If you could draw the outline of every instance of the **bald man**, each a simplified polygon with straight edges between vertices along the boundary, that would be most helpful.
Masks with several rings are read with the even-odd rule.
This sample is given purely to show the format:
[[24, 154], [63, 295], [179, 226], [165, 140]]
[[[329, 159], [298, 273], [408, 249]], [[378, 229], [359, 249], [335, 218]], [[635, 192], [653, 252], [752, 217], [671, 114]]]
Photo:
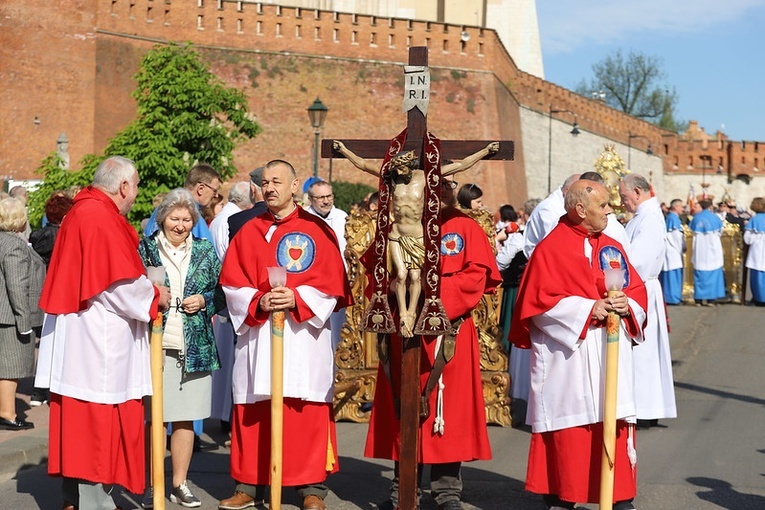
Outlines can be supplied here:
[[[631, 502], [636, 492], [636, 460], [633, 437], [635, 414], [632, 344], [642, 342], [642, 330], [646, 317], [646, 289], [635, 268], [629, 263], [625, 249], [621, 244], [603, 233], [608, 223], [609, 195], [605, 187], [592, 181], [578, 180], [572, 184], [564, 198], [565, 214], [551, 233], [537, 245], [526, 269], [520, 286], [509, 339], [518, 347], [531, 350], [530, 360], [531, 390], [527, 420], [532, 428], [526, 483], [526, 490], [544, 495], [549, 509], [574, 508], [577, 502], [597, 503], [599, 499], [599, 470], [602, 447], [605, 373], [606, 317], [610, 311], [620, 315], [619, 370], [617, 405], [617, 440], [615, 458], [614, 509], [619, 510], [634, 509]], [[609, 298], [604, 282], [606, 271], [620, 271], [625, 283], [622, 289]]]

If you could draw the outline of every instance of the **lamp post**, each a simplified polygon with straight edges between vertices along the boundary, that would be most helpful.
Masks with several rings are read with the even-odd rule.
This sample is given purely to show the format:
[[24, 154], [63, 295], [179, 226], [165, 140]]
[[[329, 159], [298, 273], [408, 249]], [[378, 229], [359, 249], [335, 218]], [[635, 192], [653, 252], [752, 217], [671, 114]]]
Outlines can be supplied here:
[[633, 138], [642, 138], [649, 141], [648, 146], [646, 150], [646, 155], [653, 155], [652, 147], [650, 141], [647, 136], [632, 134], [631, 131], [628, 135], [628, 163], [627, 168], [631, 170], [631, 143]]
[[313, 166], [313, 176], [318, 177], [319, 144], [319, 138], [328, 110], [328, 109], [317, 96], [312, 104], [308, 107], [307, 112], [312, 126], [314, 130], [315, 140]]
[[558, 113], [568, 113], [574, 115], [574, 122], [570, 133], [572, 136], [576, 136], [580, 134], [580, 130], [576, 121], [576, 115], [572, 111], [564, 109], [553, 109], [552, 104], [549, 111], [548, 138], [548, 191], [547, 189], [548, 196], [551, 191], [552, 170], [551, 167], [552, 145], [552, 115]]

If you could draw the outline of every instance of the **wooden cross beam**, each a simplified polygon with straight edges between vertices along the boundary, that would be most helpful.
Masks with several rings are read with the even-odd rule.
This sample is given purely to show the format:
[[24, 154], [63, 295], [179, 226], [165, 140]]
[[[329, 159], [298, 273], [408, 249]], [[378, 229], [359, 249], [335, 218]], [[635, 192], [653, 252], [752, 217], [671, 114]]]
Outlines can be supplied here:
[[[401, 443], [399, 467], [399, 510], [415, 510], [417, 506], [417, 464], [420, 434], [420, 368], [421, 336], [415, 335], [409, 338], [403, 338], [403, 344], [400, 401], [401, 405], [400, 420], [400, 435]], [[424, 158], [420, 157], [427, 129], [426, 116], [418, 107], [411, 107], [407, 114], [407, 134], [404, 150], [414, 150], [418, 157], [422, 168]], [[441, 140], [441, 159], [460, 160], [485, 148], [492, 141], [462, 140]], [[390, 140], [341, 140], [348, 149], [362, 158], [383, 159], [388, 149]], [[412, 47], [409, 51], [409, 65], [426, 68], [428, 64], [428, 52], [426, 47]], [[504, 160], [512, 160], [514, 155], [514, 143], [510, 141], [500, 141], [499, 151], [483, 159]], [[321, 146], [321, 154], [323, 158], [344, 158], [342, 154], [333, 149], [333, 140], [323, 140]], [[409, 97], [427, 103], [430, 91], [423, 88], [413, 90], [407, 86]]]

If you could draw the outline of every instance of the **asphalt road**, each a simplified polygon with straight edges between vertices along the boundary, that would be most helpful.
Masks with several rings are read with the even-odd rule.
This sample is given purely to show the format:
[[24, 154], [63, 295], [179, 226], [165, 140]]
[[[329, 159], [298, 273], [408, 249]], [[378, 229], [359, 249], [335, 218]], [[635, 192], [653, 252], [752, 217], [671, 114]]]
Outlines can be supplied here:
[[[715, 307], [670, 307], [671, 335], [679, 417], [646, 431], [639, 431], [637, 440], [639, 489], [634, 505], [641, 510], [695, 509], [765, 510], [765, 377], [765, 308], [724, 305]], [[524, 492], [523, 485], [529, 436], [529, 430], [494, 427], [489, 428], [494, 457], [492, 461], [467, 464], [463, 469], [465, 509], [496, 509], [539, 510], [545, 508], [540, 497]], [[342, 470], [328, 479], [331, 492], [326, 502], [331, 510], [372, 509], [386, 498], [392, 468], [391, 463], [362, 458], [362, 450], [367, 428], [365, 424], [339, 423], [338, 428]], [[60, 509], [60, 480], [46, 477], [44, 465], [24, 468], [0, 478], [0, 509]], [[224, 447], [217, 451], [194, 454], [189, 477], [192, 490], [203, 501], [202, 508], [216, 509], [218, 500], [232, 495], [233, 484], [228, 474], [228, 455]], [[285, 489], [282, 507], [288, 510], [300, 509], [300, 502], [292, 489]], [[141, 497], [120, 493], [116, 501], [126, 509], [138, 507]], [[207, 429], [212, 438], [223, 441], [213, 422]], [[432, 500], [426, 495], [423, 499], [423, 510], [435, 509]], [[167, 509], [181, 508], [167, 501]], [[582, 505], [582, 509], [594, 509], [598, 505]], [[0, 446], [10, 443], [0, 438]], [[34, 409], [41, 417], [45, 411]]]

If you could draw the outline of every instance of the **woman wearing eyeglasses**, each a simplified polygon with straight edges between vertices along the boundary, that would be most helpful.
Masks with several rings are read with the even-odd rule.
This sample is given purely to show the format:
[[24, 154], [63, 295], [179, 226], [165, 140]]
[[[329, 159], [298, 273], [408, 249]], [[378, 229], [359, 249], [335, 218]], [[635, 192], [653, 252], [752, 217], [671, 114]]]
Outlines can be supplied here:
[[[163, 349], [165, 353], [163, 376], [163, 421], [172, 424], [171, 442], [172, 484], [171, 501], [186, 507], [199, 507], [202, 503], [189, 490], [186, 479], [193, 450], [194, 436], [193, 421], [209, 417], [211, 413], [212, 371], [220, 368], [211, 320], [216, 311], [224, 306], [222, 293], [217, 286], [221, 266], [211, 242], [191, 236], [191, 230], [199, 218], [199, 211], [191, 194], [186, 189], [175, 189], [169, 193], [158, 207], [156, 217], [159, 230], [140, 241], [139, 252], [145, 266], [163, 266], [166, 270], [165, 285], [171, 289], [172, 306], [164, 315]], [[152, 488], [147, 488], [142, 506], [149, 509], [152, 504]]]

